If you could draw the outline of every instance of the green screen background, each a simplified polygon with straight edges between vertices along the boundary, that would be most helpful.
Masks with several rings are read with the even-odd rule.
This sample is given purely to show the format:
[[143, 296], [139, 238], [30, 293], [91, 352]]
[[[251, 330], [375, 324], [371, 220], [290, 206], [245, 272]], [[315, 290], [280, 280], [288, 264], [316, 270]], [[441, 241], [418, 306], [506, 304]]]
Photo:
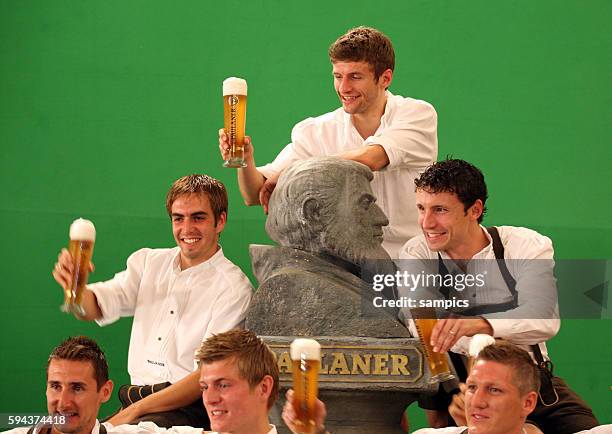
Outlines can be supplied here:
[[[128, 254], [141, 247], [164, 247], [174, 245], [164, 206], [164, 195], [173, 180], [188, 173], [205, 172], [225, 182], [230, 196], [229, 223], [221, 239], [226, 255], [250, 274], [247, 245], [268, 242], [261, 208], [247, 208], [241, 202], [233, 170], [222, 169], [217, 147], [217, 129], [222, 126], [221, 81], [232, 74], [249, 80], [248, 132], [253, 138], [258, 163], [269, 162], [289, 140], [292, 126], [301, 119], [337, 108], [326, 51], [331, 42], [353, 25], [378, 27], [393, 40], [397, 58], [392, 93], [428, 100], [439, 114], [439, 154], [470, 160], [485, 172], [491, 196], [486, 224], [507, 224], [530, 227], [553, 238], [557, 258], [612, 258], [612, 236], [610, 188], [610, 31], [611, 1], [394, 1], [310, 2], [276, 1], [224, 2], [196, 1], [0, 1], [0, 203], [2, 298], [0, 309], [2, 383], [6, 392], [0, 396], [0, 413], [43, 411], [45, 404], [44, 364], [51, 348], [68, 335], [86, 334], [96, 338], [107, 352], [116, 384], [127, 382], [126, 365], [131, 319], [124, 319], [104, 329], [59, 313], [62, 294], [50, 275], [58, 250], [67, 244], [68, 224], [79, 215], [94, 220], [98, 231], [93, 280], [107, 279], [123, 268]], [[611, 321], [601, 320], [564, 320], [560, 333], [548, 344], [559, 374], [594, 407], [602, 422], [611, 422]], [[412, 428], [424, 425], [419, 410], [410, 408]], [[118, 405], [114, 399], [101, 413], [107, 414]]]

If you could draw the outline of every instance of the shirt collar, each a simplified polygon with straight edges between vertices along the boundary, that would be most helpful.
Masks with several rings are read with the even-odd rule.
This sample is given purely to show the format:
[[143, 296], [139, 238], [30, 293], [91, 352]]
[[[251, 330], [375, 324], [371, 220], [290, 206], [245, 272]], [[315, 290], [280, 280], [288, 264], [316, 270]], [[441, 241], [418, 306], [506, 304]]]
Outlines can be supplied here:
[[[487, 258], [492, 250], [492, 238], [484, 226], [480, 225], [479, 226], [484, 233], [488, 241], [488, 243], [485, 247], [475, 254], [468, 260]], [[452, 260], [446, 251], [441, 251], [440, 256], [445, 260]]]
[[218, 249], [215, 254], [205, 261], [195, 266], [189, 268], [185, 270], [180, 269], [180, 247], [175, 247], [176, 251], [173, 258], [173, 263], [172, 268], [175, 273], [192, 273], [201, 271], [217, 265], [223, 260], [224, 256], [222, 248], [219, 244]]

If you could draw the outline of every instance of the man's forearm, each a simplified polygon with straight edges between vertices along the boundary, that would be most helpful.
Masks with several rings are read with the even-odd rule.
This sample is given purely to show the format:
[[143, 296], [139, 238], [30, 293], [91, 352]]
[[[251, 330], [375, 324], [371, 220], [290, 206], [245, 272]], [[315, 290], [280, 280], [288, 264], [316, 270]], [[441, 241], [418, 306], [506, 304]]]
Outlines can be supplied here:
[[247, 162], [247, 167], [238, 169], [237, 173], [240, 192], [244, 200], [245, 204], [249, 206], [254, 205], [260, 205], [259, 192], [265, 181], [265, 177], [256, 169], [255, 162], [252, 160]]
[[381, 145], [369, 145], [357, 150], [348, 151], [338, 155], [339, 157], [361, 163], [369, 167], [373, 171], [381, 170], [389, 164], [389, 159], [385, 150]]
[[199, 375], [199, 370], [196, 370], [179, 381], [164, 389], [148, 396], [132, 405], [138, 414], [136, 418], [147, 414], [173, 410], [190, 404], [200, 396]]
[[82, 294], [81, 306], [84, 311], [84, 315], [80, 315], [74, 314], [79, 319], [87, 321], [92, 321], [100, 319], [102, 317], [102, 313], [100, 308], [98, 304], [96, 295], [89, 288], [85, 288]]

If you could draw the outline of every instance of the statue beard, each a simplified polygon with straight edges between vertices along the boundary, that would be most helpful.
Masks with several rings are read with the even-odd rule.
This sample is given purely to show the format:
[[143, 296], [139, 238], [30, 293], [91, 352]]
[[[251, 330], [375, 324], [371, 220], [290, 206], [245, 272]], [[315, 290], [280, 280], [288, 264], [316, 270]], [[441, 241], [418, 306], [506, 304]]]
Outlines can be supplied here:
[[322, 251], [329, 254], [340, 258], [356, 265], [362, 270], [362, 274], [368, 275], [379, 274], [393, 274], [395, 271], [395, 266], [388, 253], [377, 240], [373, 239], [365, 240], [360, 240], [350, 239], [341, 233], [344, 226], [334, 222], [329, 226], [335, 229], [321, 234], [321, 239]]

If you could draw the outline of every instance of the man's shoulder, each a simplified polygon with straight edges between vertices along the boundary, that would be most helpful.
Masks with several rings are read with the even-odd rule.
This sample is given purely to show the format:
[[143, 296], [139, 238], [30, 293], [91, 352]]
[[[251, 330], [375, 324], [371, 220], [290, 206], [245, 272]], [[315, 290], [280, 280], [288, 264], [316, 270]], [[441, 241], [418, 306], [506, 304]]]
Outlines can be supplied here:
[[227, 287], [236, 292], [245, 293], [251, 293], [253, 290], [252, 286], [248, 278], [241, 268], [235, 264], [221, 252], [214, 259], [213, 268], [218, 277], [227, 283]]
[[516, 254], [527, 254], [531, 252], [541, 252], [550, 250], [552, 255], [552, 242], [550, 238], [526, 227], [502, 226], [498, 226], [497, 228], [503, 245], [508, 252], [505, 257], [519, 259]]
[[309, 117], [299, 122], [295, 125], [294, 130], [303, 130], [336, 127], [344, 125], [344, 112], [342, 108], [335, 109], [336, 110], [313, 117]]
[[428, 247], [423, 234], [420, 234], [408, 240], [400, 250], [398, 254], [400, 259], [430, 259], [437, 258], [437, 253], [430, 250]]

